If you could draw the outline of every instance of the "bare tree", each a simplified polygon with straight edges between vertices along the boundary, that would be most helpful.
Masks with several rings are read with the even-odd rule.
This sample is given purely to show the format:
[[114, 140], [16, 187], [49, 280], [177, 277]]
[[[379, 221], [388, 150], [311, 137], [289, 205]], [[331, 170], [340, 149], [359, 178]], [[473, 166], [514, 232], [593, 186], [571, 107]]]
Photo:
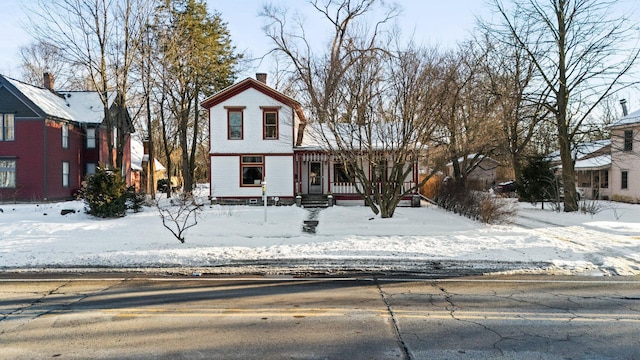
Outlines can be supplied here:
[[125, 137], [132, 130], [126, 126], [130, 123], [124, 111], [111, 111], [111, 105], [116, 102], [120, 110], [127, 108], [130, 74], [136, 51], [132, 47], [139, 43], [133, 38], [141, 35], [141, 28], [144, 24], [140, 16], [145, 13], [144, 8], [151, 4], [150, 0], [37, 0], [32, 3], [31, 20], [32, 25], [31, 30], [35, 38], [58, 49], [70, 68], [90, 80], [91, 88], [99, 93], [103, 105], [107, 147], [115, 153], [107, 158], [109, 167], [119, 167], [124, 173], [123, 160]]
[[475, 170], [481, 164], [484, 157], [493, 155], [500, 146], [498, 135], [499, 128], [496, 121], [496, 97], [488, 90], [489, 84], [489, 77], [485, 75], [483, 67], [487, 60], [487, 50], [470, 42], [462, 44], [457, 50], [444, 54], [439, 70], [439, 86], [437, 90], [441, 95], [439, 114], [436, 118], [438, 123], [437, 130], [433, 139], [435, 145], [446, 149], [443, 155], [447, 161], [451, 163], [453, 172], [452, 178], [458, 185], [466, 188], [469, 174]]
[[156, 204], [158, 210], [164, 227], [169, 230], [176, 239], [182, 243], [185, 243], [186, 230], [197, 225], [198, 216], [202, 211], [203, 204], [193, 197], [191, 193], [185, 192], [173, 198], [163, 199], [158, 200]]
[[22, 74], [23, 81], [33, 84], [41, 84], [44, 72], [56, 75], [55, 79], [58, 85], [64, 88], [70, 88], [68, 78], [67, 65], [62, 55], [62, 51], [54, 45], [43, 41], [39, 41], [27, 46], [20, 47], [20, 51]]
[[494, 126], [502, 130], [499, 134], [502, 149], [498, 152], [506, 154], [514, 172], [514, 179], [519, 179], [523, 164], [528, 154], [533, 153], [530, 146], [531, 140], [541, 131], [541, 123], [549, 119], [549, 112], [544, 105], [549, 92], [544, 89], [535, 89], [541, 83], [538, 71], [522, 47], [515, 46], [513, 37], [501, 37], [495, 38], [489, 29], [484, 28], [485, 32], [477, 44], [487, 50], [487, 57], [483, 63], [484, 73], [488, 79], [486, 93], [495, 98], [495, 108], [496, 122]]
[[[418, 158], [426, 144], [427, 133], [431, 130], [434, 104], [429, 90], [434, 83], [432, 53], [417, 49], [413, 46], [394, 46], [390, 40], [399, 36], [387, 31], [392, 20], [398, 13], [397, 7], [383, 8], [376, 6], [384, 2], [372, 0], [341, 0], [337, 1], [309, 1], [311, 5], [333, 31], [326, 50], [315, 53], [302, 25], [303, 20], [297, 18], [293, 27], [286, 23], [290, 18], [285, 9], [266, 6], [262, 13], [267, 22], [266, 33], [273, 42], [276, 52], [285, 56], [291, 64], [284, 69], [291, 69], [297, 96], [311, 114], [308, 134], [328, 153], [374, 213], [384, 218], [392, 217], [398, 204], [403, 197], [416, 191], [419, 184], [407, 184], [408, 175], [416, 173]], [[366, 25], [367, 17], [378, 11], [384, 15], [371, 26]]]
[[493, 0], [493, 4], [502, 22], [489, 26], [504, 37], [514, 38], [516, 46], [524, 50], [542, 77], [543, 85], [550, 94], [544, 106], [554, 115], [562, 166], [562, 180], [564, 187], [564, 211], [570, 212], [579, 210], [575, 185], [575, 173], [571, 148], [575, 136], [581, 129], [584, 122], [603, 99], [630, 84], [624, 80], [638, 59], [640, 49], [636, 46], [625, 48], [619, 46], [639, 37], [633, 25], [626, 17], [614, 19], [610, 15], [615, 13], [614, 1], [586, 0], [523, 0], [513, 1], [507, 6], [500, 0]]

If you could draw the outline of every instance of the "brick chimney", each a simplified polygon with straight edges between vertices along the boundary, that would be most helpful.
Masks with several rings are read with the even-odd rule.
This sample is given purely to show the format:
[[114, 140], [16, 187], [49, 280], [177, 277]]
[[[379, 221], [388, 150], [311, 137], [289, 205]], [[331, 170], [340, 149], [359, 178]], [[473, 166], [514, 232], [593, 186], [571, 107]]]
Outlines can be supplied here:
[[267, 73], [256, 73], [256, 79], [261, 82], [265, 84], [267, 83]]
[[45, 88], [51, 91], [54, 91], [54, 79], [53, 74], [49, 73], [50, 72], [45, 72], [43, 75], [43, 84]]

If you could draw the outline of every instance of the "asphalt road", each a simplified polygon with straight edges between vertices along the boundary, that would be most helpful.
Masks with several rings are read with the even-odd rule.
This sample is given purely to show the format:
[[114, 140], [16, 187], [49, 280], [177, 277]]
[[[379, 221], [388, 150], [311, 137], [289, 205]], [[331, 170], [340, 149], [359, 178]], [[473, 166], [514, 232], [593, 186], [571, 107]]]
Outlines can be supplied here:
[[344, 278], [198, 278], [107, 275], [13, 275], [0, 273], [0, 359], [480, 359], [640, 359], [640, 278], [531, 276], [527, 277], [475, 277], [440, 279]]

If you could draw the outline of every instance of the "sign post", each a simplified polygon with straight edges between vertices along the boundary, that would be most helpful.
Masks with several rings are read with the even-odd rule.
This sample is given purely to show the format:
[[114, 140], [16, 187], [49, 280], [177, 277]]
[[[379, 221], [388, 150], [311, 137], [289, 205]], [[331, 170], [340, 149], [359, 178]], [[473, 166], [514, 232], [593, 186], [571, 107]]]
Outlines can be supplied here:
[[267, 197], [266, 193], [267, 185], [266, 177], [265, 177], [262, 183], [262, 193], [264, 205], [264, 221], [266, 224], [267, 220]]

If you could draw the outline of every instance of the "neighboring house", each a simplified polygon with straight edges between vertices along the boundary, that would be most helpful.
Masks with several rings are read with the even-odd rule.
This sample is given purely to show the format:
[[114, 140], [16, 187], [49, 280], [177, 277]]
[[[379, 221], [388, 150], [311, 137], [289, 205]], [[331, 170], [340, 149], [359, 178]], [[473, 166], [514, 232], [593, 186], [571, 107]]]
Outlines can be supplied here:
[[[147, 174], [150, 170], [149, 165], [148, 142], [147, 140], [142, 140], [137, 136], [131, 136], [131, 164], [132, 176], [131, 185], [135, 187], [136, 192], [141, 192], [149, 193], [156, 190], [156, 185], [148, 183], [148, 176]], [[156, 159], [154, 159], [154, 179], [156, 184], [159, 179], [167, 179], [167, 169]]]
[[[466, 158], [462, 157], [458, 158], [458, 163], [463, 173], [466, 173], [467, 183], [471, 188], [478, 190], [486, 190], [492, 187], [495, 183], [497, 179], [497, 170], [500, 165], [498, 161], [486, 156], [477, 154], [469, 154]], [[454, 176], [453, 163], [451, 162], [446, 165], [448, 176]]]
[[[202, 102], [202, 106], [208, 109], [210, 125], [210, 152], [211, 196], [220, 202], [237, 202], [256, 203], [261, 198], [265, 179], [267, 196], [271, 199], [277, 198], [284, 203], [292, 203], [297, 195], [312, 195], [325, 196], [331, 193], [337, 203], [355, 203], [364, 204], [363, 198], [356, 193], [356, 186], [346, 174], [340, 163], [336, 162], [326, 149], [307, 137], [309, 130], [300, 102], [266, 85], [266, 74], [257, 74], [255, 79], [247, 78], [213, 95]], [[417, 183], [417, 165], [409, 164], [416, 167], [406, 185]]]
[[[623, 106], [624, 116], [618, 121], [610, 126], [611, 139], [579, 144], [574, 149], [574, 153], [576, 176], [576, 186], [584, 195], [588, 199], [600, 199], [636, 203], [640, 203], [640, 110], [629, 114], [625, 113], [627, 107]], [[559, 155], [555, 153], [549, 157], [553, 163], [559, 164]], [[561, 165], [557, 167], [561, 173]]]
[[[49, 74], [44, 75], [44, 87], [34, 86], [0, 75], [0, 201], [42, 201], [70, 199], [81, 186], [81, 182], [87, 174], [93, 174], [99, 163], [106, 163], [109, 158], [115, 159], [115, 149], [108, 149], [107, 132], [104, 124], [103, 107], [99, 94], [95, 92], [55, 91], [53, 85], [53, 77]], [[131, 177], [129, 133], [132, 128], [128, 114], [119, 107], [116, 94], [112, 93], [109, 97], [112, 112], [123, 114], [126, 122], [125, 131], [119, 138], [124, 139], [123, 150], [123, 166], [127, 183], [131, 184]], [[114, 130], [114, 141], [117, 134]]]
[[[611, 140], [606, 139], [585, 143], [580, 143], [575, 145], [572, 150], [574, 161], [574, 167], [576, 175], [576, 189], [587, 199], [602, 199], [606, 200], [611, 198], [611, 189], [609, 185], [609, 180], [612, 162], [611, 155]], [[556, 170], [559, 178], [562, 170], [559, 150], [547, 156]]]
[[635, 203], [640, 203], [640, 110], [627, 114], [624, 104], [625, 114], [619, 121], [610, 126], [611, 140], [611, 173], [610, 177], [611, 195], [611, 200]]

